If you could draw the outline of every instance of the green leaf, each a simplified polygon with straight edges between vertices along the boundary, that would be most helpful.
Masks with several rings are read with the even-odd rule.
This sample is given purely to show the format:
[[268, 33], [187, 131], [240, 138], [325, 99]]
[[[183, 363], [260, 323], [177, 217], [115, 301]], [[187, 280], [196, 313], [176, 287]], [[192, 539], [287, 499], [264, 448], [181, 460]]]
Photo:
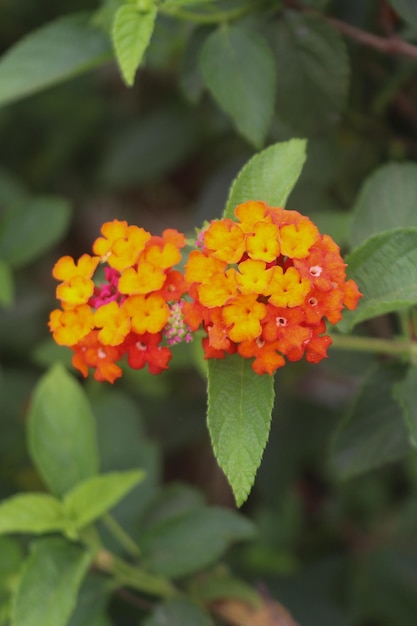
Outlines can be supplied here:
[[358, 284], [361, 291], [364, 295], [355, 311], [345, 311], [343, 320], [337, 326], [343, 331], [349, 330], [357, 323], [364, 320], [416, 304], [417, 300], [417, 228], [406, 228], [387, 231], [373, 236], [352, 252], [346, 259], [349, 277], [353, 278]]
[[9, 265], [4, 262], [0, 260], [0, 305], [6, 306], [10, 306], [13, 302], [14, 298], [14, 285], [13, 276]]
[[167, 105], [161, 108], [157, 108], [118, 134], [114, 143], [105, 157], [100, 174], [100, 179], [104, 185], [119, 188], [134, 186], [156, 180], [183, 162], [190, 154], [195, 146], [198, 135], [198, 129], [188, 110]]
[[54, 494], [60, 496], [82, 481], [95, 475], [98, 470], [98, 454], [94, 419], [85, 393], [77, 381], [60, 365], [55, 365], [40, 381], [35, 389], [29, 411], [28, 424], [28, 443], [31, 456], [39, 472]]
[[20, 494], [9, 498], [0, 504], [0, 533], [2, 534], [18, 532], [38, 534], [62, 530], [66, 527], [66, 523], [64, 511], [61, 503], [55, 498], [49, 494], [37, 493], [32, 494]]
[[68, 17], [61, 18], [33, 32], [14, 45], [0, 60], [0, 104], [8, 103], [21, 98], [96, 67], [112, 56], [108, 40], [104, 34], [90, 25], [88, 15], [73, 15]]
[[413, 163], [391, 163], [378, 168], [372, 175], [367, 178], [361, 189], [354, 208], [351, 235], [351, 242], [353, 246], [357, 246], [374, 234], [387, 230], [399, 227], [417, 227], [416, 199], [417, 195], [417, 165]]
[[158, 605], [150, 616], [143, 622], [143, 626], [213, 626], [214, 624], [209, 615], [194, 602], [185, 598], [175, 598]]
[[63, 502], [64, 508], [66, 513], [73, 523], [76, 528], [81, 528], [94, 521], [100, 517], [109, 510], [131, 490], [135, 486], [144, 479], [144, 473], [141, 469], [122, 472], [114, 472], [93, 477], [78, 484], [65, 495]]
[[306, 158], [306, 141], [301, 139], [293, 139], [287, 142], [277, 143], [267, 148], [256, 155], [244, 166], [232, 184], [226, 206], [224, 216], [233, 218], [235, 206], [249, 200], [262, 200], [273, 206], [284, 207], [287, 199], [299, 177]]
[[202, 48], [200, 56], [200, 67], [207, 86], [218, 103], [232, 118], [239, 132], [256, 147], [260, 147], [264, 142], [272, 120], [275, 99], [276, 71], [272, 53], [265, 40], [256, 33], [241, 26], [227, 27], [223, 25], [208, 37]]
[[110, 586], [105, 578], [96, 576], [89, 574], [85, 579], [79, 591], [76, 607], [67, 626], [111, 626], [111, 623], [106, 616], [105, 611], [106, 605], [110, 598]]
[[248, 498], [268, 438], [274, 398], [273, 376], [256, 374], [252, 369], [250, 361], [238, 355], [229, 356], [224, 359], [211, 359], [208, 365], [208, 424], [213, 450], [220, 467], [224, 472], [232, 488], [238, 507]]
[[405, 21], [412, 25], [412, 26], [417, 27], [417, 9], [416, 5], [415, 0], [388, 0], [391, 5]]
[[320, 17], [296, 13], [286, 13], [284, 18], [279, 21], [274, 29], [272, 41], [277, 65], [277, 112], [281, 118], [299, 132], [306, 134], [313, 134], [337, 123], [346, 101], [349, 83], [349, 60], [343, 39], [335, 29]]
[[415, 447], [417, 447], [417, 366], [412, 364], [403, 380], [394, 386], [394, 397], [399, 403], [403, 409], [405, 420], [408, 430], [411, 444]]
[[159, 490], [157, 495], [147, 510], [145, 515], [141, 522], [142, 528], [148, 529], [167, 520], [182, 516], [190, 511], [204, 507], [204, 499], [201, 492], [187, 485], [179, 484], [172, 484]]
[[259, 607], [261, 600], [260, 595], [249, 584], [222, 571], [215, 570], [195, 578], [192, 582], [192, 596], [205, 604], [209, 604], [221, 600], [228, 600], [235, 599], [240, 600], [254, 607]]
[[343, 477], [349, 477], [403, 457], [410, 449], [409, 439], [401, 408], [393, 396], [394, 385], [402, 379], [405, 373], [404, 366], [396, 365], [379, 365], [372, 370], [364, 382], [350, 412], [342, 422], [334, 438], [332, 449], [334, 464], [339, 474]]
[[10, 537], [0, 536], [0, 552], [1, 556], [0, 563], [0, 588], [7, 586], [9, 577], [13, 576], [20, 568], [24, 559], [23, 549], [20, 542], [16, 541], [18, 540]]
[[134, 3], [127, 3], [118, 10], [115, 17], [112, 30], [112, 38], [117, 60], [120, 68], [123, 79], [128, 86], [132, 86], [134, 82], [135, 73], [141, 62], [146, 49], [148, 46], [153, 32], [157, 13], [156, 7], [152, 7], [148, 12], [142, 12], [138, 10]]
[[186, 98], [191, 104], [195, 104], [199, 101], [204, 89], [204, 84], [199, 63], [198, 61], [201, 48], [206, 38], [209, 31], [207, 27], [202, 27], [193, 31], [190, 36], [181, 61], [179, 84]]
[[68, 621], [75, 606], [77, 593], [82, 580], [90, 564], [90, 556], [84, 549], [61, 538], [49, 538], [38, 541], [34, 546], [16, 590], [14, 601], [12, 626], [64, 626]]
[[38, 197], [29, 200], [9, 214], [4, 221], [0, 233], [0, 259], [3, 259], [13, 267], [19, 267], [34, 260], [60, 240], [67, 230], [71, 214], [70, 206], [67, 200], [59, 197]]
[[202, 569], [216, 562], [228, 548], [231, 544], [239, 540], [252, 538], [254, 534], [254, 527], [252, 523], [239, 514], [231, 510], [212, 507], [202, 507], [156, 524], [148, 531], [143, 532], [141, 536], [141, 544], [144, 567], [153, 573], [175, 578], [185, 576]]

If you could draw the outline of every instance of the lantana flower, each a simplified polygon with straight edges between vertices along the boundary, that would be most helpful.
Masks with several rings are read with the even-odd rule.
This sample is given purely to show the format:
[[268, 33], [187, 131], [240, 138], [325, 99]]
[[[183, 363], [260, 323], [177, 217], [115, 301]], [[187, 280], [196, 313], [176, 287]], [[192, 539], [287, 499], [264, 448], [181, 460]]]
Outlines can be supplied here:
[[288, 360], [295, 361], [305, 357], [307, 361], [316, 363], [326, 357], [331, 340], [326, 333], [325, 317], [332, 324], [340, 321], [343, 308], [355, 309], [361, 295], [355, 281], [346, 279], [345, 264], [336, 243], [327, 235], [321, 235], [311, 220], [297, 212], [269, 206], [261, 201], [248, 201], [235, 208], [236, 221], [226, 218], [211, 222], [198, 238], [200, 248], [190, 254], [184, 271], [192, 300], [184, 304], [185, 321], [194, 330], [202, 327], [206, 334], [203, 343], [206, 358], [222, 358], [237, 351], [242, 357], [253, 359], [252, 368], [259, 374], [272, 374]]
[[[185, 236], [173, 229], [166, 229], [161, 236], [154, 236], [142, 228], [130, 226], [124, 221], [115, 220], [102, 225], [101, 236], [93, 244], [94, 256], [85, 254], [76, 262], [69, 256], [61, 257], [53, 268], [53, 276], [61, 281], [56, 290], [57, 299], [61, 301], [62, 308], [53, 310], [48, 323], [56, 343], [70, 347], [74, 352], [72, 364], [85, 378], [92, 367], [95, 379], [112, 383], [123, 374], [118, 362], [125, 356], [131, 368], [139, 369], [147, 365], [151, 373], [156, 374], [167, 368], [172, 354], [169, 346], [179, 341], [190, 341], [191, 335], [183, 320], [182, 299], [187, 287], [182, 273], [172, 268], [181, 260], [181, 249], [185, 244]], [[93, 282], [98, 264], [105, 264], [103, 282]]]

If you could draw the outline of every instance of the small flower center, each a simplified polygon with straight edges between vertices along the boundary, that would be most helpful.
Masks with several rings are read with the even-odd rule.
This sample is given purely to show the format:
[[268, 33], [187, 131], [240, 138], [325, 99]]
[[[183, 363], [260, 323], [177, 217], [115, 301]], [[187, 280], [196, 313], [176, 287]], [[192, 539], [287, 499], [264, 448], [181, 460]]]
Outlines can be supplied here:
[[287, 324], [287, 319], [283, 317], [277, 317], [276, 320], [276, 325], [279, 326], [286, 326]]
[[322, 267], [318, 265], [310, 267], [309, 271], [311, 275], [315, 277], [319, 277], [321, 275], [322, 271]]
[[135, 343], [138, 350], [142, 351], [146, 351], [146, 345], [143, 343], [139, 341]]
[[317, 298], [313, 297], [310, 297], [308, 301], [310, 305], [314, 307], [318, 305], [318, 301]]

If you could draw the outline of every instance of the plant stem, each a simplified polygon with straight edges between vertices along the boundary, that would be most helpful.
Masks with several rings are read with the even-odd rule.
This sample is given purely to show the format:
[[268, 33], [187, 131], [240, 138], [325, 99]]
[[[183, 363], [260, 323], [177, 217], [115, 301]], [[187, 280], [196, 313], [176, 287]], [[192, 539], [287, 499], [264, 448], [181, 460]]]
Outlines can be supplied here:
[[167, 579], [163, 577], [149, 573], [138, 567], [130, 564], [103, 548], [96, 556], [95, 564], [98, 569], [114, 576], [115, 580], [119, 586], [125, 586], [130, 587], [144, 593], [166, 598], [172, 597], [178, 594], [176, 587]]
[[136, 557], [140, 555], [140, 549], [130, 536], [126, 532], [116, 520], [113, 516], [108, 513], [103, 516], [102, 520], [108, 530], [112, 535], [125, 550], [132, 556]]
[[411, 341], [399, 340], [391, 340], [368, 337], [352, 336], [336, 334], [331, 334], [332, 348], [355, 351], [384, 354], [396, 356], [402, 356], [413, 362], [417, 362], [417, 343]]
[[253, 5], [246, 4], [242, 7], [238, 7], [227, 11], [214, 11], [211, 13], [196, 13], [178, 8], [174, 6], [171, 7], [162, 5], [159, 10], [162, 13], [171, 17], [199, 24], [216, 24], [240, 18], [253, 11]]

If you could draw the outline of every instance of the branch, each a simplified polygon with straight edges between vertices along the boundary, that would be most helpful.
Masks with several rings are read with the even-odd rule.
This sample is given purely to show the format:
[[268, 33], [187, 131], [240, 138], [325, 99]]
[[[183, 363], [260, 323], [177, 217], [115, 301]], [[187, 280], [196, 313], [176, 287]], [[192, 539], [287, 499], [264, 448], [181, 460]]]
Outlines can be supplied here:
[[340, 32], [346, 36], [366, 46], [377, 50], [383, 53], [392, 55], [403, 56], [417, 60], [417, 46], [408, 43], [395, 36], [385, 37], [378, 36], [358, 28], [336, 18], [326, 16], [316, 10], [306, 7], [297, 0], [283, 0], [286, 6], [301, 12], [310, 13], [318, 16], [332, 25]]

